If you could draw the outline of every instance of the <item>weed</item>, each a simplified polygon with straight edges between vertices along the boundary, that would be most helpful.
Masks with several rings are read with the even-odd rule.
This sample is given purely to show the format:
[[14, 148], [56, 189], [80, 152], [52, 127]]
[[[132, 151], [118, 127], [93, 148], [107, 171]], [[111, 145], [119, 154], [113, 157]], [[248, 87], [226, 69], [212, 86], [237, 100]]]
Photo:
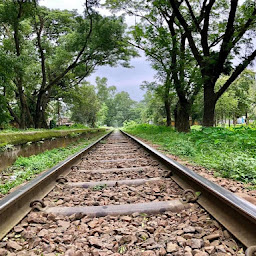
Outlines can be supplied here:
[[89, 144], [96, 140], [98, 138], [104, 134], [102, 132], [95, 135], [91, 140], [82, 139], [78, 142], [71, 144], [65, 148], [57, 148], [52, 150], [46, 151], [42, 153], [37, 155], [33, 155], [29, 157], [19, 157], [15, 162], [11, 168], [12, 172], [10, 176], [13, 177], [3, 184], [0, 184], [0, 193], [5, 194], [9, 192], [9, 190], [21, 184], [25, 181], [31, 180], [36, 175], [47, 169], [51, 168], [60, 162], [64, 160], [69, 156], [81, 150]]
[[125, 253], [127, 249], [126, 250], [126, 246], [123, 245], [119, 247], [118, 252], [118, 253], [123, 254]]
[[128, 126], [125, 130], [130, 133], [138, 136], [155, 144], [159, 145], [161, 149], [179, 157], [207, 168], [215, 170], [214, 176], [221, 176], [235, 179], [241, 181], [256, 184], [256, 125], [235, 127], [229, 128], [223, 128], [219, 127], [213, 128], [203, 128], [198, 126], [189, 133], [179, 133], [169, 127], [168, 127], [144, 124], [140, 125]]
[[97, 191], [99, 191], [104, 189], [108, 186], [105, 184], [101, 184], [103, 185], [97, 185], [93, 187], [92, 186], [92, 190]]

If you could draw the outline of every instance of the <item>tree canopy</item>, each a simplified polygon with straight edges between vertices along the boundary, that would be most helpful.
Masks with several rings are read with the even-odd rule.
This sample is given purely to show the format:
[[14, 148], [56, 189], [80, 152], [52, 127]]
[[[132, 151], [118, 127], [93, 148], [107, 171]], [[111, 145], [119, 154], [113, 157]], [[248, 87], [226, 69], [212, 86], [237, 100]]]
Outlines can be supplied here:
[[[0, 84], [1, 90], [5, 97], [9, 99], [6, 103], [6, 107], [14, 120], [21, 128], [30, 127], [47, 127], [47, 115], [46, 110], [50, 101], [59, 97], [59, 92], [73, 88], [94, 71], [97, 66], [106, 65], [114, 66], [120, 64], [129, 68], [129, 59], [137, 54], [127, 42], [127, 37], [125, 33], [126, 26], [122, 18], [113, 16], [103, 17], [93, 9], [95, 3], [86, 0], [84, 15], [80, 15], [74, 11], [68, 11], [52, 10], [38, 5], [36, 1], [29, 2], [19, 1], [1, 1], [0, 16], [1, 32], [0, 45], [0, 53], [5, 55], [6, 61], [3, 65], [10, 70], [1, 72], [2, 81], [9, 81]], [[8, 61], [12, 65], [7, 65]]]

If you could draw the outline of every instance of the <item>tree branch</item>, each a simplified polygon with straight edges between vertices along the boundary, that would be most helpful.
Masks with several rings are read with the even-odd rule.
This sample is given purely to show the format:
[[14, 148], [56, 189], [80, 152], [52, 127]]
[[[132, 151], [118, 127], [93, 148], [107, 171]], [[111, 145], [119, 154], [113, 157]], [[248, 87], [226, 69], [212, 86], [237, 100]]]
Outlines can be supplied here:
[[17, 3], [19, 4], [19, 8], [17, 17], [17, 21], [14, 21], [14, 38], [15, 42], [16, 54], [18, 56], [20, 56], [21, 52], [20, 54], [20, 49], [19, 34], [19, 26], [18, 28], [19, 21], [20, 17], [21, 19], [22, 13], [22, 2]]
[[256, 50], [254, 50], [250, 56], [245, 59], [244, 60], [243, 62], [238, 65], [232, 74], [222, 87], [219, 90], [216, 94], [217, 99], [221, 97], [221, 96], [229, 87], [244, 70], [251, 62], [252, 61], [253, 61], [256, 56]]
[[41, 34], [43, 30], [44, 25], [43, 18], [38, 15], [39, 17], [40, 22], [40, 26], [39, 30], [36, 23], [35, 25], [37, 30], [36, 35], [37, 33], [37, 42], [39, 50], [41, 61], [41, 62], [42, 80], [41, 89], [45, 88], [47, 82], [46, 73], [45, 59], [44, 50], [41, 43]]
[[205, 6], [205, 12], [201, 13], [203, 14], [202, 18], [204, 21], [203, 30], [202, 28], [201, 35], [201, 43], [203, 50], [205, 56], [209, 56], [210, 51], [209, 53], [208, 38], [208, 31], [209, 27], [210, 13], [214, 3], [215, 3], [215, 0], [210, 0], [209, 4]]
[[224, 34], [214, 40], [209, 47], [210, 48], [211, 48], [215, 46], [223, 39], [224, 35]]
[[235, 38], [232, 43], [233, 46], [239, 41], [248, 29], [252, 23], [256, 18], [256, 7], [255, 7], [253, 12], [252, 15], [253, 18], [249, 18], [245, 24], [240, 29], [237, 36]]
[[185, 0], [186, 3], [190, 14], [197, 30], [197, 31], [201, 33], [201, 29], [199, 24], [195, 16], [192, 8], [188, 0]]
[[217, 74], [221, 73], [224, 64], [227, 58], [227, 57], [231, 50], [233, 46], [231, 42], [232, 38], [234, 34], [234, 24], [236, 13], [237, 8], [238, 4], [238, 0], [231, 0], [231, 6], [229, 14], [229, 16], [223, 40], [220, 51], [219, 52], [219, 57], [217, 62], [216, 63], [214, 72]]
[[184, 29], [187, 35], [187, 36], [189, 43], [191, 49], [195, 58], [200, 66], [203, 66], [203, 59], [198, 50], [194, 41], [192, 34], [192, 32], [189, 27], [186, 21], [180, 12], [178, 7], [177, 5], [177, 1], [175, 0], [169, 0], [170, 3], [172, 7], [174, 12], [180, 23]]
[[[163, 63], [162, 59], [158, 57], [158, 56], [151, 53], [147, 53], [149, 56], [157, 61], [161, 64], [165, 71], [169, 70], [168, 69], [164, 63]], [[134, 44], [133, 43], [129, 41], [128, 43], [137, 48], [144, 51], [145, 53], [146, 49], [145, 48], [138, 45]]]
[[91, 36], [92, 32], [93, 25], [93, 21], [92, 16], [89, 11], [88, 5], [88, 1], [86, 0], [86, 4], [85, 2], [86, 7], [86, 11], [90, 20], [90, 27], [87, 35], [85, 39], [85, 42], [82, 48], [77, 55], [74, 61], [59, 75], [56, 78], [49, 82], [49, 83], [45, 89], [42, 91], [45, 92], [48, 90], [62, 78], [71, 70], [77, 66], [77, 63], [84, 52], [87, 46], [88, 41]]
[[8, 101], [7, 104], [7, 108], [10, 114], [19, 125], [21, 125], [21, 122], [17, 115], [15, 113], [12, 109]]

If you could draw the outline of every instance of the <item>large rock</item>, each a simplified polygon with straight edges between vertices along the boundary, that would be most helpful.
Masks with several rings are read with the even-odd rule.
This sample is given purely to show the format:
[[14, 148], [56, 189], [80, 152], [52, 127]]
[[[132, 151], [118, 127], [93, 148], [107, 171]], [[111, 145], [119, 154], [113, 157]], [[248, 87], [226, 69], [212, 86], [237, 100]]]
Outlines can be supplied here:
[[8, 241], [7, 244], [7, 248], [10, 249], [17, 250], [18, 251], [22, 249], [22, 245], [21, 247], [17, 242], [13, 241]]
[[178, 250], [178, 245], [175, 243], [169, 243], [168, 242], [166, 251], [169, 253], [170, 253], [174, 252]]
[[9, 253], [8, 252], [6, 249], [0, 248], [0, 256], [5, 256]]
[[204, 243], [202, 239], [191, 239], [191, 248], [194, 249], [200, 249], [203, 245]]

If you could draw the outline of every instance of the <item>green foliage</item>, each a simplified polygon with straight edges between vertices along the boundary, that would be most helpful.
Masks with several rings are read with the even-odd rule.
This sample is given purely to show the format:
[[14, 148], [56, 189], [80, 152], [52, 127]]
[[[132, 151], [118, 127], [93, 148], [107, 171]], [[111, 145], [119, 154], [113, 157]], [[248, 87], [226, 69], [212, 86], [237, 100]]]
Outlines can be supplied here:
[[[91, 99], [92, 92], [87, 90], [87, 96], [84, 87], [77, 86], [82, 80], [93, 72], [96, 66], [108, 65], [113, 66], [120, 64], [128, 68], [130, 58], [138, 54], [127, 41], [126, 28], [122, 17], [110, 16], [102, 16], [94, 9], [96, 2], [90, 3], [90, 7], [84, 11], [84, 15], [79, 15], [76, 11], [60, 10], [52, 10], [42, 6], [38, 1], [1, 1], [0, 16], [1, 33], [0, 42], [0, 93], [10, 105], [2, 105], [2, 99], [0, 99], [0, 125], [10, 118], [5, 114], [10, 112], [15, 121], [21, 128], [34, 127], [47, 127], [47, 118], [50, 111], [49, 105], [71, 89], [71, 94], [76, 90], [76, 98], [80, 103], [80, 105], [84, 105], [86, 99]], [[83, 123], [88, 123], [93, 127], [95, 122], [94, 114], [83, 111], [82, 115], [78, 114], [78, 105], [73, 104], [73, 119]], [[87, 106], [87, 109], [95, 112], [95, 107]], [[84, 100], [79, 97], [79, 93], [84, 96]], [[90, 116], [88, 120], [84, 120], [83, 117]]]
[[49, 128], [51, 129], [56, 128], [57, 124], [55, 120], [51, 120], [50, 123]]
[[215, 169], [221, 176], [235, 179], [241, 181], [256, 184], [256, 126], [243, 126], [232, 128], [201, 128], [197, 127], [189, 133], [179, 133], [170, 128], [161, 126], [156, 126], [143, 124], [143, 125], [126, 126], [125, 130], [130, 133], [138, 136], [157, 144], [161, 146], [162, 149], [166, 150], [172, 154], [176, 155], [200, 165]]
[[138, 123], [150, 123], [148, 122], [158, 125], [164, 125], [166, 120], [166, 119], [163, 100], [161, 96], [154, 90], [149, 90], [144, 94], [144, 98], [141, 102], [140, 109], [138, 109], [139, 112], [141, 117]]
[[127, 128], [132, 127], [138, 124], [133, 120], [130, 121], [125, 121], [123, 124], [124, 129], [129, 129]]
[[5, 100], [4, 96], [0, 95], [0, 128], [6, 126], [4, 125], [8, 124], [11, 119], [12, 119], [8, 111], [6, 103], [6, 98]]
[[112, 86], [108, 87], [106, 78], [101, 78], [97, 77], [96, 82], [97, 96], [101, 104], [100, 112], [99, 110], [98, 115], [98, 123], [101, 125], [106, 125], [116, 127], [121, 127], [124, 122], [131, 120], [140, 119], [140, 114], [136, 110], [138, 103], [132, 100], [127, 92], [122, 91], [118, 93], [116, 91], [116, 87]]
[[[253, 112], [254, 108], [252, 103], [255, 102], [256, 87], [255, 72], [250, 70], [246, 69], [239, 77], [221, 97], [218, 101], [216, 105], [216, 115], [217, 119], [224, 119], [228, 118], [232, 119], [232, 118], [236, 119], [238, 117], [243, 116], [247, 114], [254, 118], [256, 116]], [[220, 78], [217, 82], [216, 89], [220, 88], [229, 78], [226, 76]]]
[[21, 184], [25, 181], [31, 180], [35, 175], [40, 173], [45, 170], [50, 168], [59, 163], [59, 162], [64, 160], [71, 155], [81, 150], [89, 144], [91, 143], [101, 136], [105, 132], [100, 132], [102, 133], [95, 134], [94, 138], [89, 140], [87, 139], [83, 139], [78, 143], [70, 145], [66, 148], [59, 148], [47, 151], [43, 153], [37, 155], [33, 155], [29, 157], [19, 157], [15, 162], [11, 168], [13, 169], [12, 178], [8, 180], [5, 184], [0, 184], [0, 194], [6, 194], [11, 189]]
[[83, 83], [83, 84], [72, 89], [65, 94], [65, 103], [69, 103], [70, 107], [71, 115], [71, 119], [75, 122], [85, 124], [90, 126], [91, 127], [95, 127], [96, 123], [97, 113], [99, 110], [99, 103], [95, 90], [94, 86], [87, 83]]

